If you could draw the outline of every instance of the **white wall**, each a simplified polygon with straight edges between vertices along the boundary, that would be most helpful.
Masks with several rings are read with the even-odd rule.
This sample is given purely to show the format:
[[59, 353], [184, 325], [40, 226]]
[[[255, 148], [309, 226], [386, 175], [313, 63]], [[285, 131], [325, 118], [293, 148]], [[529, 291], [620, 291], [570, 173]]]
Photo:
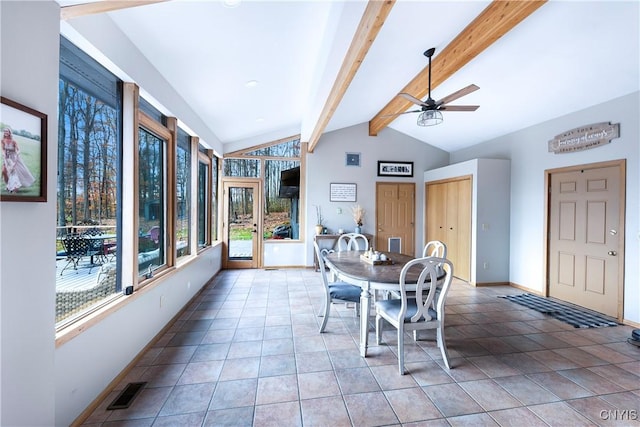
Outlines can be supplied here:
[[[639, 276], [640, 208], [639, 204], [640, 184], [639, 162], [640, 158], [640, 131], [639, 127], [640, 107], [640, 92], [632, 94], [507, 135], [451, 154], [451, 162], [460, 162], [479, 157], [507, 158], [511, 160], [510, 263], [510, 281], [541, 292], [546, 284], [543, 275], [545, 259], [543, 250], [544, 238], [544, 182], [545, 170], [575, 165], [620, 159], [626, 159], [627, 180], [626, 189], [625, 270], [624, 318], [640, 324], [640, 291]], [[600, 122], [620, 123], [620, 137], [609, 144], [593, 149], [574, 153], [554, 154], [548, 152], [547, 141], [561, 133], [580, 126]]]
[[[188, 302], [221, 267], [221, 246], [206, 251], [195, 260], [186, 264], [155, 287], [131, 296], [128, 303], [102, 321], [59, 347], [55, 348], [55, 248], [57, 151], [57, 101], [58, 97], [60, 13], [58, 3], [51, 1], [32, 2], [0, 1], [1, 43], [1, 92], [4, 96], [48, 115], [47, 203], [0, 202], [0, 426], [69, 426], [149, 342]], [[163, 295], [163, 306], [158, 302]]]
[[144, 348], [158, 333], [197, 293], [221, 267], [221, 245], [204, 252], [195, 260], [148, 291], [142, 291], [140, 296], [133, 294], [131, 302], [73, 339], [56, 349], [55, 384], [55, 405], [56, 409], [55, 426], [67, 426], [83, 411], [89, 406], [96, 397], [106, 389], [109, 384]]
[[0, 89], [3, 96], [48, 115], [48, 160], [47, 187], [48, 203], [0, 202], [0, 391], [0, 426], [50, 426], [54, 424], [54, 368], [55, 270], [55, 233], [56, 211], [56, 172], [55, 167], [57, 148], [57, 108], [59, 7], [53, 2], [35, 2], [1, 1], [0, 6], [1, 56]]
[[[446, 165], [449, 159], [448, 153], [402, 134], [390, 128], [386, 128], [375, 137], [368, 136], [368, 123], [363, 123], [358, 125], [327, 133], [322, 136], [314, 152], [307, 157], [307, 179], [306, 183], [307, 205], [307, 249], [307, 265], [313, 265], [313, 248], [311, 241], [315, 233], [314, 228], [316, 222], [315, 205], [321, 206], [327, 228], [333, 232], [341, 228], [352, 232], [355, 226], [351, 213], [352, 202], [330, 202], [330, 183], [357, 183], [357, 201], [366, 211], [363, 232], [376, 235], [375, 212], [375, 196], [376, 182], [415, 182], [416, 193], [415, 206], [416, 206], [415, 253], [421, 253], [424, 239], [423, 217], [424, 205], [424, 171]], [[414, 178], [377, 177], [377, 164], [378, 160], [393, 161], [414, 161]], [[347, 152], [361, 153], [361, 167], [345, 166], [345, 156]], [[336, 210], [341, 208], [341, 214]]]
[[219, 153], [223, 153], [222, 144], [214, 133], [192, 109], [190, 105], [167, 82], [148, 61], [142, 52], [137, 49], [114, 23], [107, 14], [94, 14], [71, 20], [62, 24], [61, 32], [69, 39], [96, 59], [109, 58], [102, 64], [123, 80], [135, 82], [141, 89], [141, 94], [146, 93], [153, 97], [147, 100], [166, 115], [177, 117], [188, 129], [198, 135], [200, 142]]
[[[472, 176], [471, 252], [470, 277], [470, 284], [504, 283], [509, 281], [509, 181], [510, 161], [505, 159], [473, 159], [424, 172], [425, 183], [468, 175]], [[486, 262], [487, 268], [483, 268]]]

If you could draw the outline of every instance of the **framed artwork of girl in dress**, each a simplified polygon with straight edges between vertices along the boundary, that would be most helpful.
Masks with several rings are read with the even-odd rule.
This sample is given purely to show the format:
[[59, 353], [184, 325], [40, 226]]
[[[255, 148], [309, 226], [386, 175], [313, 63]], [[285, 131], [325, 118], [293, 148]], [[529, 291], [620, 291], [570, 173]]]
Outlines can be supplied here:
[[0, 201], [46, 202], [46, 184], [47, 116], [42, 113], [1, 96], [0, 124], [1, 142], [0, 158], [2, 166], [0, 184]]

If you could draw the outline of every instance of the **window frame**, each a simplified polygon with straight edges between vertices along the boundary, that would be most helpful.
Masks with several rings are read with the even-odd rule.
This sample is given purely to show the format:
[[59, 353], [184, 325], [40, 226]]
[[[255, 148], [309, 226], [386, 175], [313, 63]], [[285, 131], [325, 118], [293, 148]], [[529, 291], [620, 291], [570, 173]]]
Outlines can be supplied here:
[[[138, 129], [143, 129], [164, 141], [165, 152], [163, 157], [163, 181], [164, 187], [162, 205], [164, 213], [164, 237], [163, 241], [164, 245], [165, 262], [156, 269], [147, 277], [139, 272], [138, 250], [139, 246], [139, 233], [134, 233], [134, 258], [133, 262], [136, 279], [133, 289], [137, 290], [154, 281], [157, 277], [161, 277], [164, 272], [175, 266], [175, 252], [171, 249], [175, 247], [175, 136], [175, 132], [168, 127], [158, 122], [141, 110], [137, 110], [137, 124], [135, 134], [134, 154], [135, 196], [135, 206], [133, 218], [134, 230], [139, 230], [140, 226], [139, 217], [139, 206], [140, 198], [138, 177], [140, 168]], [[168, 125], [176, 120], [172, 118], [167, 118]]]
[[[299, 230], [297, 239], [263, 239], [263, 243], [274, 244], [284, 244], [305, 242], [306, 236], [306, 217], [301, 213], [305, 212], [306, 198], [305, 186], [306, 166], [307, 144], [300, 139], [300, 133], [292, 136], [261, 144], [228, 153], [223, 156], [222, 160], [233, 159], [255, 159], [259, 161], [258, 176], [250, 178], [260, 180], [261, 192], [265, 193], [265, 162], [271, 160], [298, 161], [300, 166], [300, 185], [298, 203], [299, 219], [298, 217]], [[288, 157], [260, 155], [255, 154], [254, 152], [261, 149], [281, 144], [295, 140], [299, 140], [300, 148], [299, 157], [294, 156]], [[227, 176], [223, 175], [221, 181], [230, 180], [241, 180], [249, 177]], [[221, 161], [220, 170], [223, 174], [224, 168]], [[260, 200], [263, 209], [264, 211], [264, 200]]]

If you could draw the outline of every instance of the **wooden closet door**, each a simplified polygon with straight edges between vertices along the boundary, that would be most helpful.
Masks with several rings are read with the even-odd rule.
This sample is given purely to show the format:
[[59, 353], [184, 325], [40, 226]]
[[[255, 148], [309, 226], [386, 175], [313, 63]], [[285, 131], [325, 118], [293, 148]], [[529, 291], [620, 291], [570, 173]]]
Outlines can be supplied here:
[[447, 244], [447, 257], [454, 265], [454, 275], [462, 280], [470, 281], [471, 229], [471, 177], [464, 177], [435, 183], [427, 184], [426, 209], [427, 216], [426, 223], [427, 236], [426, 241], [439, 240]]
[[446, 183], [436, 183], [432, 184], [427, 184], [426, 210], [427, 214], [426, 225], [427, 237], [426, 241], [435, 240], [445, 241], [446, 237], [445, 233], [446, 227], [446, 206], [443, 202], [446, 198]]
[[455, 191], [457, 195], [456, 200], [456, 215], [455, 222], [456, 232], [453, 240], [457, 253], [456, 263], [454, 267], [455, 276], [466, 281], [470, 280], [471, 242], [471, 179], [468, 178], [450, 183], [454, 184]]

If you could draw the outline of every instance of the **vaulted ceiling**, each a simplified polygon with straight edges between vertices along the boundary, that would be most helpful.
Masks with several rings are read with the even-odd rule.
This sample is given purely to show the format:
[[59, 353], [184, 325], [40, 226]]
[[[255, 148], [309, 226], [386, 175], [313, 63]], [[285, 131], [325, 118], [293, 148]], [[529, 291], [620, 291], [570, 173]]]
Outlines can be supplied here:
[[[162, 1], [96, 2], [59, 0], [63, 18], [72, 25], [90, 13], [106, 13], [157, 70], [192, 107], [223, 144], [261, 143], [299, 133], [313, 147], [322, 143], [322, 133], [367, 122], [371, 136], [392, 129], [450, 152], [640, 90], [640, 9], [638, 1], [519, 1], [337, 1], [241, 1], [231, 7], [220, 1]], [[417, 107], [397, 95], [401, 91], [425, 100], [427, 92], [427, 60], [422, 52], [435, 46], [432, 68], [432, 97], [437, 100], [473, 83], [481, 88], [451, 103], [480, 105], [476, 112], [443, 112], [445, 122], [434, 127], [416, 126], [417, 113], [388, 117]], [[602, 122], [609, 119], [603, 110]]]

